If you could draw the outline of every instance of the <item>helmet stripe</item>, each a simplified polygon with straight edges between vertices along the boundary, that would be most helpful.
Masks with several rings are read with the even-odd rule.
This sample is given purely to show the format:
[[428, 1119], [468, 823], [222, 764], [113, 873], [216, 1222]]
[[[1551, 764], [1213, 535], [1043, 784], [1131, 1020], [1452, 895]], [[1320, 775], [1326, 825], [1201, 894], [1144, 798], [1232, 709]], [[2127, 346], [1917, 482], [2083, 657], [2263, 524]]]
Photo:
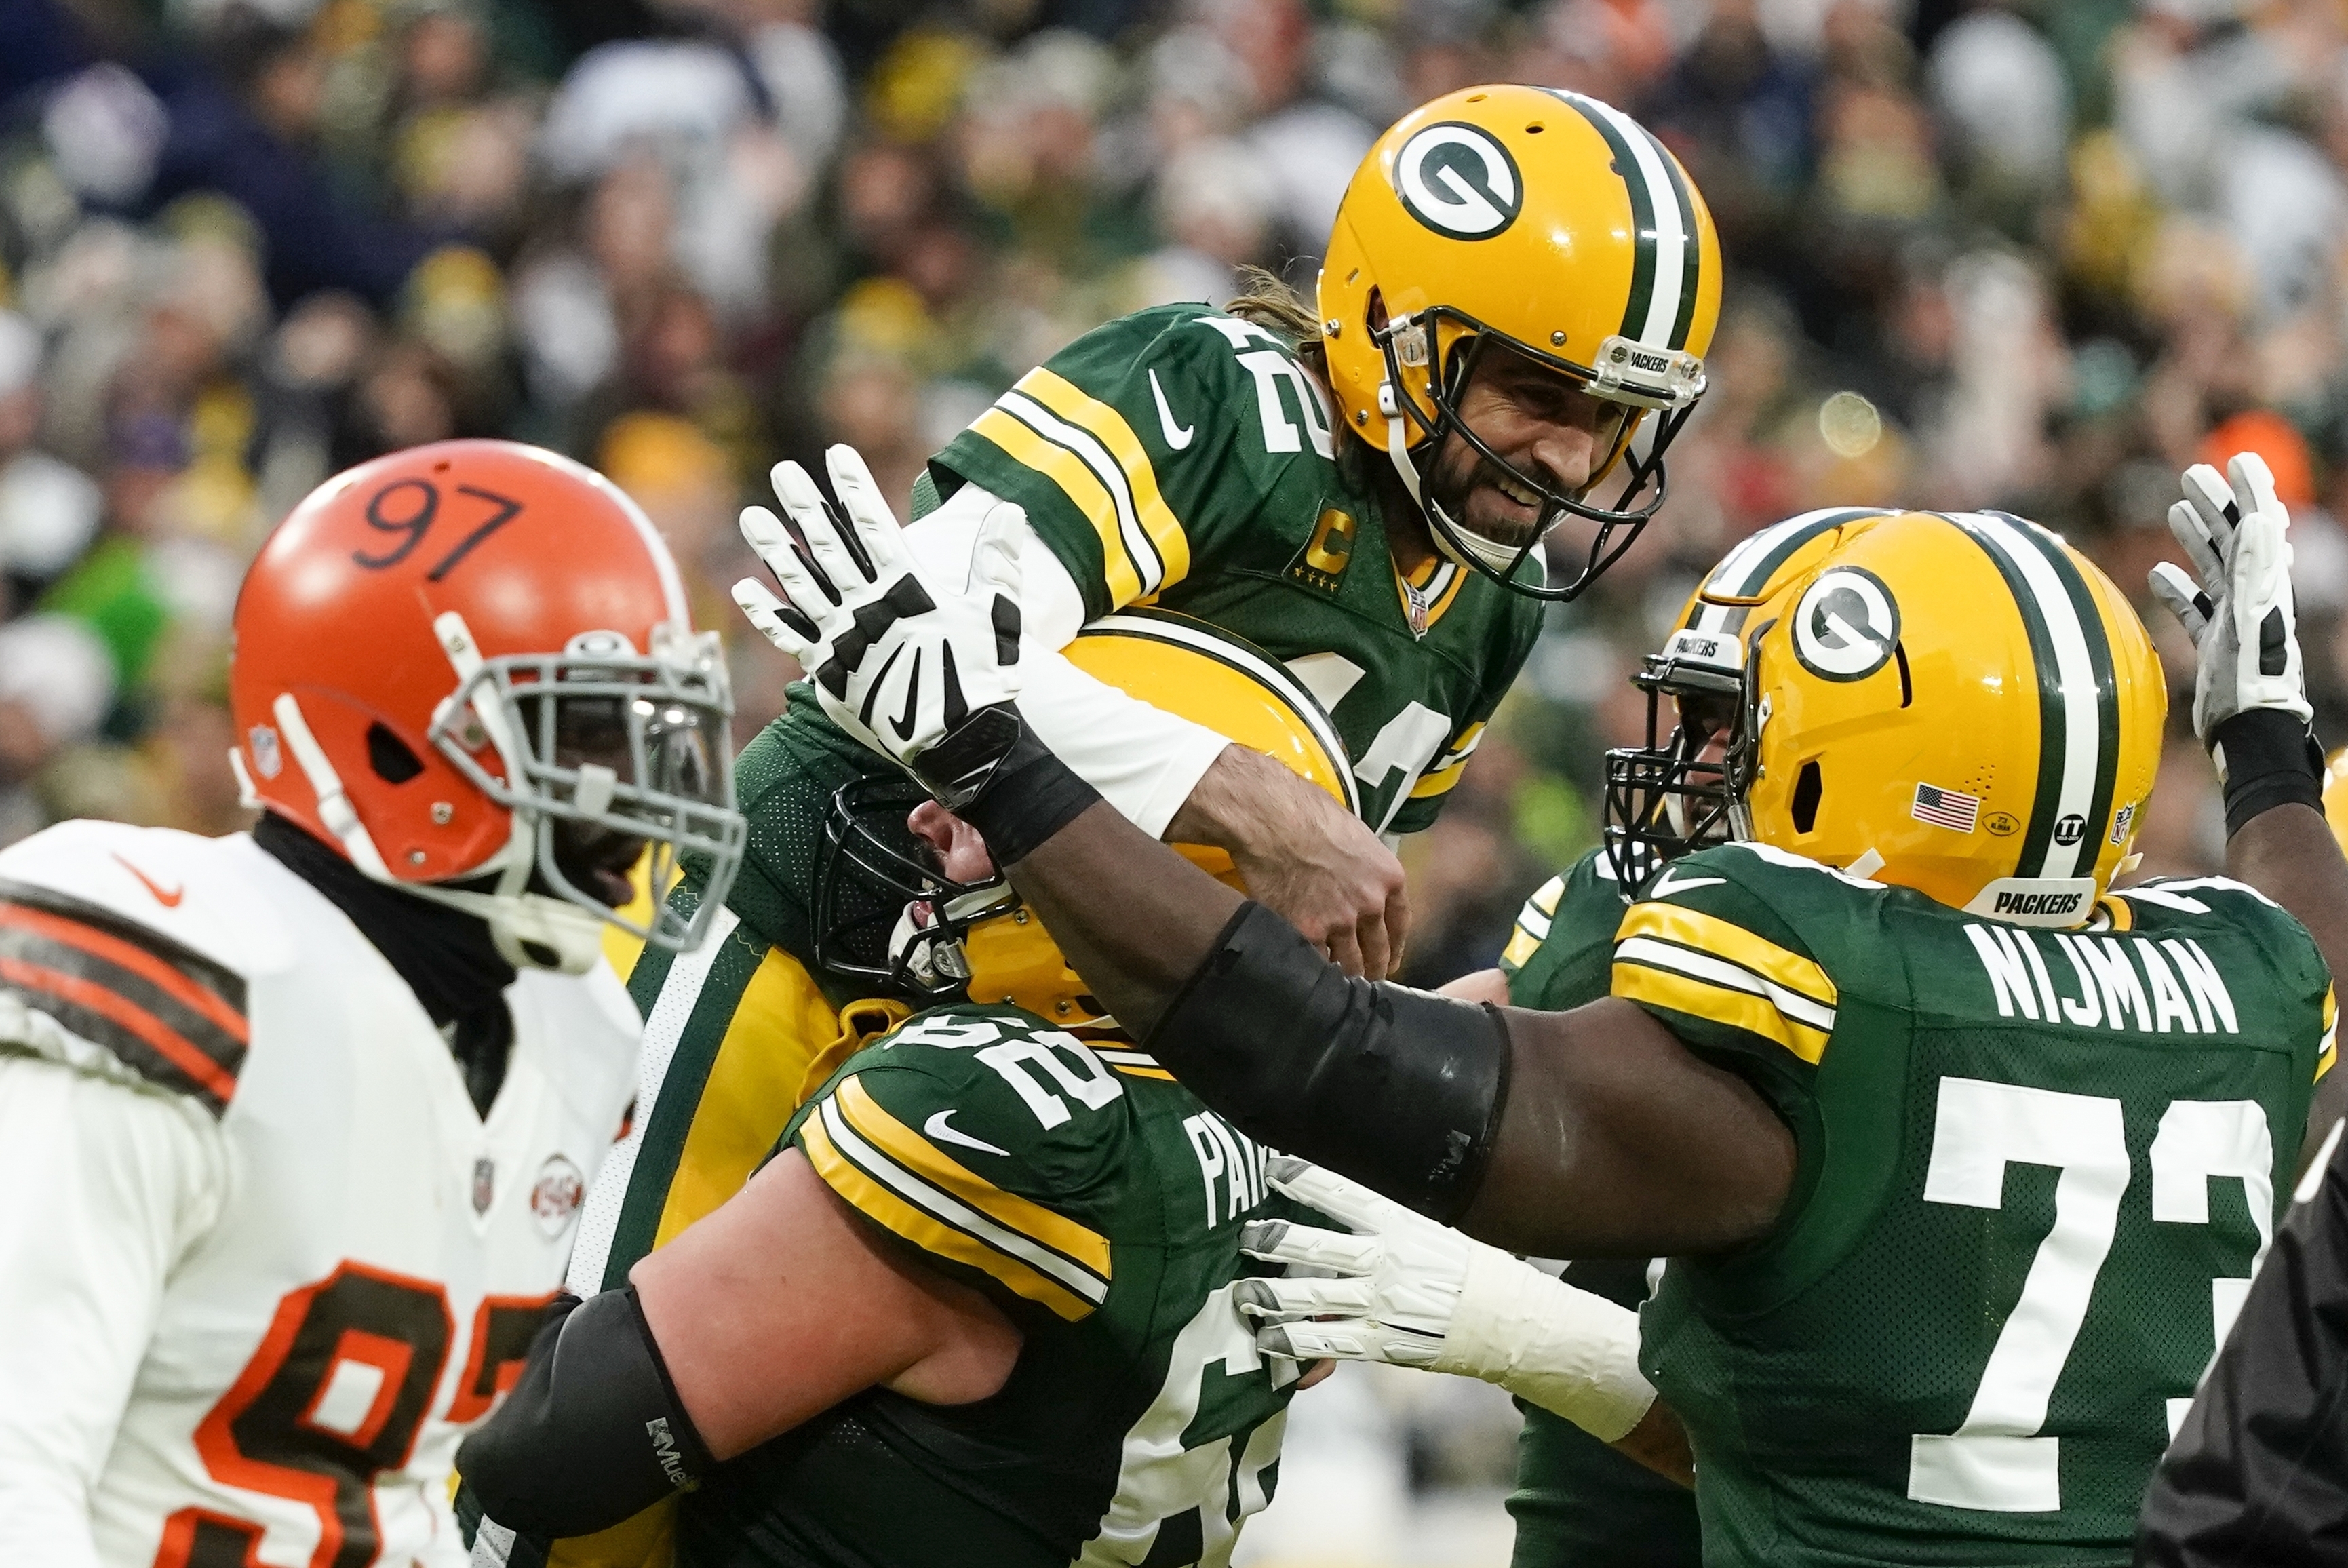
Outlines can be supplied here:
[[[1992, 558], [2011, 589], [2031, 644], [2040, 695], [2041, 752], [2037, 788], [2014, 875], [2055, 878], [2092, 875], [2101, 841], [2101, 822], [2109, 810], [2117, 763], [2117, 695], [2110, 648], [2100, 616], [2075, 567], [2052, 534], [2003, 513], [1941, 514], [1962, 529]], [[2080, 826], [2068, 843], [2060, 841], [2057, 826], [2075, 816]]]
[[[1762, 529], [1737, 544], [1704, 581], [1701, 593], [1726, 597], [1756, 596], [1778, 568], [1808, 542], [1829, 530], [1863, 518], [1891, 515], [1880, 508], [1829, 508], [1804, 513]], [[1694, 630], [1740, 631], [1753, 606], [1699, 603]]]
[[1620, 332], [1652, 348], [1684, 348], [1698, 293], [1701, 252], [1691, 199], [1678, 169], [1653, 136], [1626, 114], [1599, 100], [1561, 89], [1549, 90], [1583, 116], [1607, 142], [1629, 195], [1636, 244], [1632, 281]]
[[1351, 756], [1321, 703], [1289, 668], [1208, 628], [1195, 625], [1175, 614], [1128, 609], [1095, 619], [1081, 629], [1086, 635], [1117, 635], [1177, 644], [1224, 664], [1272, 690], [1297, 716], [1322, 746], [1342, 782], [1347, 808], [1358, 816], [1361, 805], [1351, 766]]

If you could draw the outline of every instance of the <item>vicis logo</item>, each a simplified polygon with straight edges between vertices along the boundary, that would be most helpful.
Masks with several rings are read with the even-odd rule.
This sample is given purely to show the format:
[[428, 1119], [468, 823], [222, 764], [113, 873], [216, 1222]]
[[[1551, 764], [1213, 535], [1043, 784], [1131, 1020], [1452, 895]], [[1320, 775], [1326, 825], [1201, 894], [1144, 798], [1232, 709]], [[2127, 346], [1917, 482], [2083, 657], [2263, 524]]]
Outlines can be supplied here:
[[530, 1193], [530, 1209], [540, 1229], [550, 1239], [559, 1236], [575, 1214], [584, 1195], [584, 1179], [578, 1166], [559, 1152], [550, 1157], [541, 1168]]

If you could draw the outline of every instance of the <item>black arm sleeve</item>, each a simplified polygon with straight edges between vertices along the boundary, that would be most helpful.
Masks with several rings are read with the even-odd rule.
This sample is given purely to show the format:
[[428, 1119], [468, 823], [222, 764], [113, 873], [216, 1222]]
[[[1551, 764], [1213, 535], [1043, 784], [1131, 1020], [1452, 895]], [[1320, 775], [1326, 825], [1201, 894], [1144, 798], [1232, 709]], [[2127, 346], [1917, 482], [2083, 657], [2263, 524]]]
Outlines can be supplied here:
[[1480, 1182], [1505, 1096], [1509, 1047], [1497, 1010], [1394, 985], [1348, 977], [1277, 914], [1252, 902], [1243, 904], [1165, 1012], [1147, 1046], [1198, 1097], [1259, 1141], [1334, 1170], [1447, 1224], [1467, 1210]]
[[2348, 1143], [2327, 1163], [2318, 1195], [2293, 1211], [2277, 1237], [2238, 1318], [2152, 1484], [2139, 1526], [2136, 1562], [2162, 1568], [2217, 1568], [2220, 1565], [2295, 1568], [2348, 1562]]
[[570, 1295], [557, 1297], [534, 1343], [523, 1376], [499, 1411], [463, 1440], [457, 1467], [488, 1516], [507, 1528], [532, 1535], [564, 1537], [593, 1533], [633, 1516], [674, 1491], [686, 1490], [715, 1464], [677, 1397], [631, 1284], [581, 1302]]

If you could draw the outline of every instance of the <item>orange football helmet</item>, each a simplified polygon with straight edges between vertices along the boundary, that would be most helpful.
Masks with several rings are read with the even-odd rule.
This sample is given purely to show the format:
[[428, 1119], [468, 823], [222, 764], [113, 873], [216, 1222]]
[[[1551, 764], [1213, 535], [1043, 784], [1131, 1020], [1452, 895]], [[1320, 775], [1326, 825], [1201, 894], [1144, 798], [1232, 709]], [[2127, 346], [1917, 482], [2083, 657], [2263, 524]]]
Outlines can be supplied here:
[[[552, 452], [503, 440], [454, 440], [398, 451], [336, 475], [306, 498], [272, 535], [245, 577], [235, 609], [231, 705], [239, 739], [230, 757], [250, 804], [267, 806], [343, 851], [366, 876], [483, 916], [508, 961], [580, 973], [594, 964], [607, 921], [666, 949], [690, 948], [703, 936], [739, 865], [747, 827], [733, 807], [728, 678], [716, 634], [693, 633], [680, 578], [665, 545], [638, 508], [602, 477]], [[662, 902], [644, 923], [626, 919], [556, 862], [560, 825], [572, 839], [623, 853], [649, 841], [657, 886], [685, 852], [709, 861], [707, 892], [689, 921]]]

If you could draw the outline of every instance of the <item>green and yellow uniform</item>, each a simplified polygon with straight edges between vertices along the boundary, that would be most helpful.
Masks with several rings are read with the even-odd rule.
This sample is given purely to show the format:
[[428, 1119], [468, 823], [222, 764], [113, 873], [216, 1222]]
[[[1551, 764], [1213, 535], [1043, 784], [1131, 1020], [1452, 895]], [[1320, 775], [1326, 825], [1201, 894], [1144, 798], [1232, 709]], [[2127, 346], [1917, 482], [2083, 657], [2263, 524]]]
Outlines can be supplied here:
[[[1700, 1560], [1700, 1541], [1693, 1493], [1623, 1456], [1558, 1415], [1519, 1400], [1525, 1422], [1519, 1436], [1516, 1485], [1506, 1504], [1517, 1525], [1512, 1568], [1693, 1568]], [[1594, 851], [1537, 891], [1526, 903], [1501, 959], [1512, 1006], [1550, 1011], [1570, 1010], [1609, 995], [1615, 934], [1629, 902], [1604, 849]], [[1563, 1279], [1635, 1311], [1649, 1295], [1651, 1263], [1636, 1259], [1577, 1260], [1564, 1265]]]
[[2312, 941], [2297, 923], [2249, 888], [2219, 878], [2156, 882], [2104, 900], [2087, 929], [2060, 933], [2000, 923], [1764, 846], [1739, 843], [1689, 855], [1650, 882], [1617, 932], [1611, 990], [1654, 1014], [1699, 1055], [1748, 1078], [1794, 1130], [1798, 1169], [1783, 1217], [1764, 1242], [1723, 1257], [1674, 1260], [1642, 1315], [1643, 1367], [1693, 1437], [1706, 1563], [1717, 1564], [2125, 1564], [2145, 1486], [2256, 1268], [2287, 1194], [2315, 1080], [2333, 1064], [2331, 983]]
[[787, 1142], [887, 1245], [987, 1295], [1022, 1328], [1025, 1343], [1004, 1388], [973, 1405], [932, 1407], [876, 1387], [722, 1467], [680, 1506], [675, 1547], [680, 1568], [888, 1568], [914, 1563], [983, 1563], [994, 1568], [1227, 1563], [1239, 1524], [1271, 1498], [1295, 1365], [1258, 1356], [1251, 1326], [1231, 1304], [1233, 1281], [1268, 1269], [1239, 1253], [1240, 1229], [1251, 1217], [1319, 1219], [1266, 1188], [1263, 1151], [1205, 1109], [1148, 1057], [1129, 1047], [1083, 1041], [1016, 1010], [967, 1006], [931, 1011], [848, 1059], [791, 1122]]
[[[919, 513], [971, 482], [1022, 505], [1037, 533], [1070, 573], [1093, 617], [1140, 603], [1181, 612], [1241, 635], [1289, 666], [1328, 710], [1353, 768], [1364, 820], [1385, 832], [1415, 832], [1433, 820], [1539, 631], [1540, 606], [1446, 562], [1406, 583], [1395, 568], [1365, 461], [1384, 459], [1356, 442], [1339, 457], [1327, 408], [1288, 343], [1262, 328], [1193, 304], [1141, 311], [1087, 334], [1026, 377], [933, 459], [915, 495]], [[876, 1002], [844, 1023], [839, 1010], [865, 996], [871, 984], [818, 965], [816, 887], [832, 795], [882, 766], [825, 718], [810, 687], [798, 685], [787, 712], [749, 744], [736, 767], [737, 797], [751, 826], [748, 850], [718, 934], [695, 955], [646, 954], [630, 982], [648, 1025], [641, 1131], [582, 1237], [596, 1273], [573, 1284], [613, 1287], [640, 1255], [736, 1190], [836, 1053], [904, 1014]]]

